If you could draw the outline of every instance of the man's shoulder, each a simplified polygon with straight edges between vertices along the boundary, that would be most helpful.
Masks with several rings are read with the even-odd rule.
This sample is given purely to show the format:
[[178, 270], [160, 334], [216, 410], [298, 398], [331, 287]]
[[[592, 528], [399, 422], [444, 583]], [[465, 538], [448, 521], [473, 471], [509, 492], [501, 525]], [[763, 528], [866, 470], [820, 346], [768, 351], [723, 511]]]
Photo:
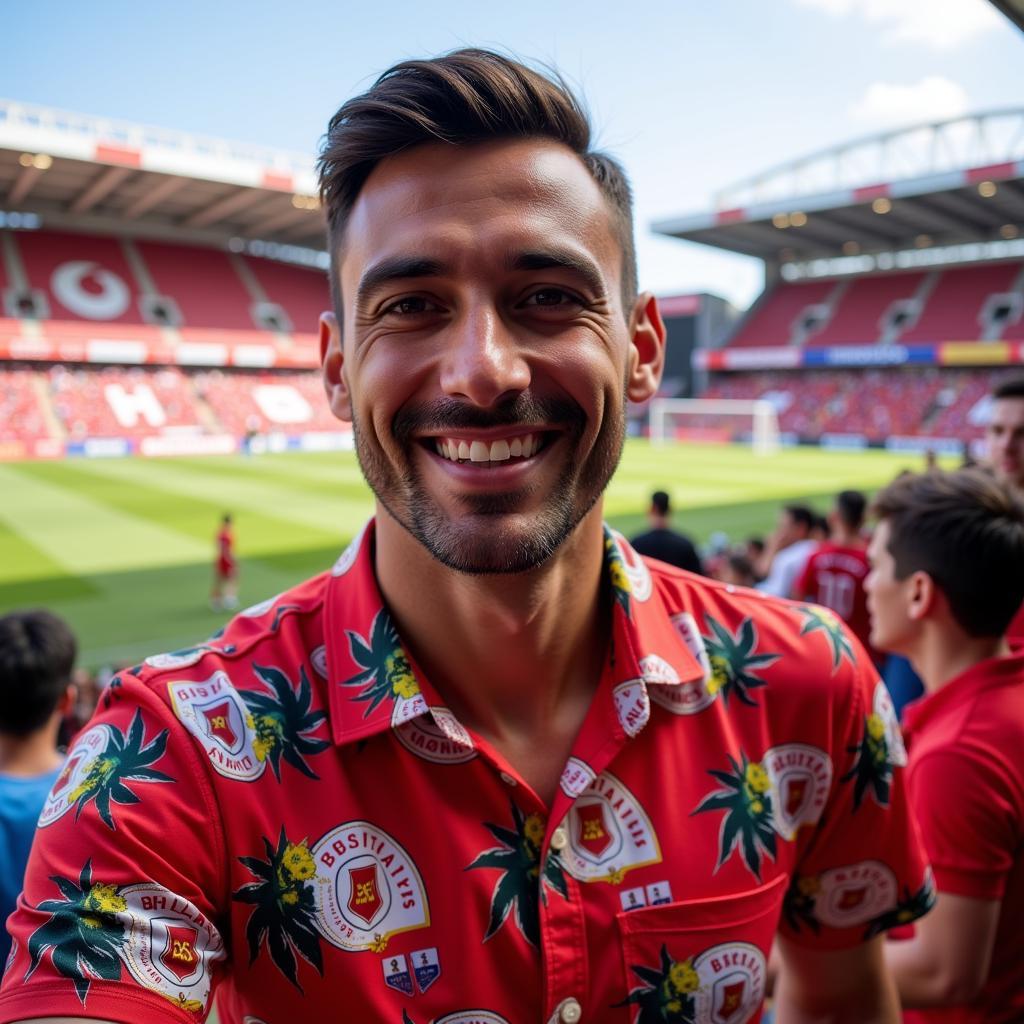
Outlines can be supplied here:
[[151, 655], [140, 664], [120, 673], [121, 681], [136, 681], [166, 700], [172, 682], [204, 682], [219, 674], [227, 677], [235, 688], [243, 687], [251, 673], [245, 670], [254, 661], [315, 661], [323, 656], [317, 645], [309, 646], [310, 636], [323, 638], [322, 617], [330, 573], [326, 572], [306, 580], [294, 587], [240, 611], [223, 627], [206, 640], [175, 650]]

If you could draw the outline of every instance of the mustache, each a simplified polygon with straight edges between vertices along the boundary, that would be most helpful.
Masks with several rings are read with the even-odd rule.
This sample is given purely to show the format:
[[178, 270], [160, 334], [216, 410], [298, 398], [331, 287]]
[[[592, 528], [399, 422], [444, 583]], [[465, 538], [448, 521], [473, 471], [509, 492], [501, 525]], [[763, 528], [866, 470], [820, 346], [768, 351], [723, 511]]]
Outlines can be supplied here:
[[587, 420], [583, 410], [576, 402], [566, 398], [537, 398], [524, 391], [487, 409], [456, 400], [442, 399], [420, 405], [401, 408], [392, 419], [392, 433], [396, 440], [403, 444], [409, 443], [414, 436], [425, 434], [443, 434], [448, 430], [545, 425], [566, 428], [571, 433], [581, 433]]

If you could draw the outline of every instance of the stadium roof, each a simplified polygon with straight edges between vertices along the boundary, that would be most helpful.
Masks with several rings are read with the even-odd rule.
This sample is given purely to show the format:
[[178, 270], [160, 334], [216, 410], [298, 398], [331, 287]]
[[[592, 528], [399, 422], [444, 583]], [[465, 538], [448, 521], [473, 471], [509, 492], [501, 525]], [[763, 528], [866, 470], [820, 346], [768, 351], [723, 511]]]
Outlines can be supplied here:
[[323, 249], [324, 221], [316, 197], [316, 178], [312, 155], [270, 149], [0, 100], [0, 208], [10, 226], [18, 226], [24, 213], [38, 217], [48, 227], [144, 235], [218, 244], [236, 238]]
[[659, 233], [761, 258], [775, 263], [1024, 238], [1024, 110], [1000, 110], [884, 133], [825, 150], [757, 175], [720, 194], [713, 211], [656, 222], [652, 227]]
[[989, 1], [1024, 32], [1024, 0], [991, 0]]

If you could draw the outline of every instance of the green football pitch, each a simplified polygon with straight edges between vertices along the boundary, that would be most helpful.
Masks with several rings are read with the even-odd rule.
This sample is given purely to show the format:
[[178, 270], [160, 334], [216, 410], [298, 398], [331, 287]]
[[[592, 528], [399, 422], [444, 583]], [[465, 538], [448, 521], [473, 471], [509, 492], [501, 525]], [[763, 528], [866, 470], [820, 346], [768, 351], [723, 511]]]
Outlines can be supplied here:
[[[302, 454], [154, 460], [124, 459], [0, 464], [0, 613], [16, 608], [47, 606], [66, 618], [78, 632], [85, 666], [127, 662], [203, 639], [221, 625], [227, 615], [207, 608], [216, 530], [224, 511], [234, 514], [242, 606], [254, 603], [328, 567], [372, 510], [372, 500], [352, 453]], [[802, 498], [824, 511], [831, 496], [845, 486], [874, 490], [904, 468], [919, 468], [920, 458], [876, 451], [849, 453], [796, 448], [762, 458], [739, 446], [680, 444], [654, 448], [644, 441], [630, 441], [606, 498], [606, 517], [627, 536], [643, 528], [643, 512], [652, 489], [667, 489], [677, 507], [676, 524], [702, 541], [719, 529], [735, 539], [770, 529], [781, 501]]]

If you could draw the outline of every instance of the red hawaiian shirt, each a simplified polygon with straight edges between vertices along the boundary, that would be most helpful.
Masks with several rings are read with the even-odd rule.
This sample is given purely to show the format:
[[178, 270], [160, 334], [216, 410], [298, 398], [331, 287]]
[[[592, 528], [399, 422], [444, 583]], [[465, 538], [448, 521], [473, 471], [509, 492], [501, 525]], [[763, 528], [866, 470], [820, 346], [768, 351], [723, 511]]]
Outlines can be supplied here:
[[526, 1022], [746, 1022], [760, 1020], [768, 953], [776, 931], [819, 949], [846, 947], [926, 911], [933, 896], [899, 781], [905, 753], [890, 702], [870, 665], [857, 662], [846, 629], [826, 611], [719, 584], [660, 564], [647, 566], [617, 534], [606, 535], [606, 563], [615, 600], [607, 663], [552, 807], [546, 806], [501, 755], [459, 723], [407, 653], [374, 582], [371, 523], [329, 572], [243, 613], [207, 645], [155, 657], [112, 682], [90, 727], [78, 739], [43, 812], [22, 900], [10, 923], [15, 942], [0, 996], [0, 1021], [47, 1014], [194, 1021], [204, 1018], [216, 990], [222, 1024], [339, 1019], [407, 1024], [522, 1024]]

